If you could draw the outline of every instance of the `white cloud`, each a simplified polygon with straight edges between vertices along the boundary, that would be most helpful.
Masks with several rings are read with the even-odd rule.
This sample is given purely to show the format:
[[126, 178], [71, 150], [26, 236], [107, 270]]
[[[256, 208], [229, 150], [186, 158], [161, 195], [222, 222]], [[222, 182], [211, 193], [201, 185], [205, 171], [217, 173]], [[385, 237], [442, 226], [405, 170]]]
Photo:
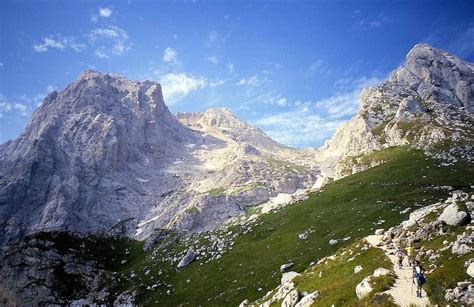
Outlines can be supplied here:
[[37, 44], [33, 45], [33, 50], [36, 52], [45, 52], [51, 49], [58, 49], [62, 51], [66, 49], [71, 49], [77, 52], [82, 50], [85, 46], [82, 44], [78, 43], [72, 38], [64, 38], [58, 37], [54, 38], [54, 37], [49, 36], [43, 38], [42, 42]]
[[114, 55], [121, 55], [127, 52], [131, 48], [131, 44], [128, 41], [129, 37], [126, 31], [116, 26], [109, 26], [105, 27], [100, 27], [92, 29], [87, 34], [82, 36], [83, 43], [81, 42], [77, 42], [74, 37], [61, 37], [61, 35], [51, 36], [44, 37], [41, 43], [33, 45], [33, 50], [36, 52], [45, 52], [52, 49], [64, 51], [68, 49], [78, 52], [88, 49], [92, 51], [97, 57], [104, 58], [109, 58]]
[[0, 118], [4, 117], [5, 113], [14, 112], [18, 112], [15, 114], [19, 114], [22, 116], [27, 116], [29, 115], [28, 110], [30, 108], [26, 105], [21, 103], [11, 103], [7, 101], [6, 97], [2, 94], [0, 92]]
[[163, 61], [168, 63], [172, 62], [176, 62], [177, 60], [177, 51], [174, 49], [170, 47], [168, 47], [164, 50], [163, 55]]
[[24, 112], [26, 111], [28, 107], [26, 105], [19, 103], [15, 103], [13, 106], [14, 109], [19, 111]]
[[90, 21], [94, 23], [97, 23], [100, 17], [101, 18], [109, 18], [113, 15], [113, 11], [112, 9], [108, 7], [103, 7], [105, 8], [99, 8], [98, 10], [94, 10], [91, 14], [90, 17]]
[[257, 75], [255, 75], [248, 78], [244, 78], [237, 82], [236, 85], [239, 86], [250, 86], [257, 87], [263, 84], [265, 80], [261, 80]]
[[127, 42], [129, 37], [126, 31], [119, 27], [115, 26], [109, 26], [105, 27], [92, 29], [88, 35], [89, 42], [92, 48], [94, 48], [94, 53], [97, 57], [104, 58], [109, 58], [114, 55], [121, 55], [127, 52], [131, 47], [130, 43]]
[[338, 120], [331, 120], [329, 121], [321, 117], [308, 107], [302, 106], [293, 111], [278, 113], [280, 114], [265, 116], [253, 123], [264, 130], [268, 135], [277, 141], [290, 146], [301, 147], [305, 147], [319, 145], [326, 139], [331, 136], [335, 129], [344, 121]]
[[248, 103], [252, 104], [256, 103], [260, 103], [272, 105], [275, 105], [283, 107], [287, 106], [289, 103], [287, 99], [280, 94], [275, 91], [271, 91], [264, 93], [253, 98], [248, 101]]
[[219, 63], [219, 59], [217, 57], [213, 56], [209, 57], [208, 56], [208, 61], [214, 64], [218, 64]]
[[224, 80], [217, 80], [209, 82], [209, 87], [212, 88], [218, 87], [225, 84], [227, 82]]
[[111, 8], [104, 7], [106, 8], [99, 8], [99, 15], [102, 17], [107, 18], [111, 16], [113, 12]]
[[192, 92], [207, 87], [208, 83], [207, 79], [199, 76], [195, 77], [184, 73], [170, 73], [161, 77], [159, 81], [162, 86], [163, 94], [166, 104], [170, 105], [178, 102]]

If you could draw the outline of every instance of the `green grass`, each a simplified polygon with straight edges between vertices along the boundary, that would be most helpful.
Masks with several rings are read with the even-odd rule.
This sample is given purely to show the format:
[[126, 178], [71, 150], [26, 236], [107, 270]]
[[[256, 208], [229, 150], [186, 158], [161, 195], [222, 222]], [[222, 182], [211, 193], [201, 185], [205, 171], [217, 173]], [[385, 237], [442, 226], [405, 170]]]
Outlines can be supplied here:
[[457, 286], [457, 282], [466, 280], [474, 283], [474, 279], [469, 276], [466, 272], [466, 267], [464, 267], [464, 262], [474, 257], [472, 252], [466, 255], [460, 256], [454, 256], [449, 250], [442, 253], [441, 257], [435, 261], [441, 266], [431, 273], [427, 275], [427, 282], [424, 288], [428, 295], [431, 303], [434, 304], [444, 305], [447, 303], [444, 297], [445, 290], [454, 288]]
[[212, 196], [217, 196], [224, 195], [226, 190], [225, 188], [221, 187], [217, 188], [214, 188], [208, 191], [207, 193]]
[[[373, 274], [374, 270], [381, 267], [388, 269], [392, 269], [392, 263], [381, 249], [371, 247], [365, 250], [363, 248], [366, 244], [359, 242], [341, 250], [337, 253], [335, 259], [315, 265], [294, 280], [300, 291], [312, 292], [316, 290], [320, 291], [321, 295], [317, 302], [317, 306], [344, 306], [357, 305], [359, 301], [355, 293], [355, 288], [365, 277]], [[372, 278], [373, 291], [366, 300], [368, 304], [375, 293], [387, 290], [393, 285], [394, 281], [393, 276], [390, 275]], [[354, 273], [354, 266], [361, 265], [363, 269], [359, 273]], [[353, 257], [356, 257], [351, 261], [348, 260]]]
[[[238, 235], [232, 250], [227, 251], [219, 260], [204, 263], [205, 259], [197, 261], [183, 269], [177, 270], [165, 261], [160, 260], [162, 255], [185, 249], [184, 243], [172, 244], [166, 248], [137, 255], [137, 261], [122, 271], [122, 276], [115, 287], [116, 290], [137, 290], [139, 304], [177, 305], [181, 304], [196, 305], [237, 305], [246, 298], [254, 301], [278, 285], [281, 274], [279, 270], [280, 265], [291, 261], [296, 264], [292, 269], [301, 272], [307, 268], [310, 262], [328, 255], [381, 227], [388, 228], [397, 224], [407, 218], [408, 214], [399, 214], [401, 210], [432, 203], [447, 196], [447, 191], [431, 189], [431, 185], [449, 185], [455, 188], [466, 188], [474, 177], [474, 166], [459, 161], [454, 167], [436, 167], [437, 163], [426, 157], [420, 151], [404, 148], [394, 148], [375, 154], [383, 157], [388, 162], [364, 172], [353, 175], [327, 185], [322, 192], [312, 194], [308, 200], [284, 208], [278, 212], [262, 216], [249, 233]], [[316, 231], [305, 240], [299, 240], [298, 235], [311, 227]], [[158, 280], [161, 285], [152, 291], [145, 288]], [[334, 238], [339, 239], [339, 244], [329, 246], [328, 241]], [[381, 225], [374, 225], [381, 219], [386, 221]], [[136, 277], [129, 277], [132, 270], [136, 273]], [[341, 239], [349, 236], [351, 240], [343, 241]], [[172, 296], [165, 293], [172, 288]], [[151, 274], [145, 275], [144, 270], [150, 270]], [[154, 252], [157, 256], [152, 258]]]
[[308, 172], [308, 168], [304, 167], [305, 166], [297, 165], [295, 164], [290, 162], [277, 159], [273, 158], [275, 157], [266, 156], [265, 158], [266, 160], [272, 168], [277, 169], [282, 169], [287, 172], [293, 172], [291, 173], [301, 172], [305, 173]]

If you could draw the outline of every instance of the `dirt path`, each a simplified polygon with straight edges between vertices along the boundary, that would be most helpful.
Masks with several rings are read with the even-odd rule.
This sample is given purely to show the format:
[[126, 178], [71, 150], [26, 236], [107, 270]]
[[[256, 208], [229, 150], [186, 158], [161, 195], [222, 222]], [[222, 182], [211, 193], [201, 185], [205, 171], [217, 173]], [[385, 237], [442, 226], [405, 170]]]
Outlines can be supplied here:
[[392, 262], [394, 266], [393, 269], [396, 275], [396, 280], [394, 286], [386, 292], [392, 296], [396, 304], [404, 307], [407, 306], [431, 306], [425, 292], [422, 293], [422, 298], [418, 298], [416, 295], [416, 289], [414, 284], [412, 287], [412, 268], [407, 265], [405, 257], [404, 264], [405, 266], [400, 269], [397, 264], [397, 260], [394, 254], [395, 250], [389, 248], [381, 242], [382, 236], [380, 235], [374, 235], [366, 237], [366, 241], [373, 246], [384, 250], [386, 254]]

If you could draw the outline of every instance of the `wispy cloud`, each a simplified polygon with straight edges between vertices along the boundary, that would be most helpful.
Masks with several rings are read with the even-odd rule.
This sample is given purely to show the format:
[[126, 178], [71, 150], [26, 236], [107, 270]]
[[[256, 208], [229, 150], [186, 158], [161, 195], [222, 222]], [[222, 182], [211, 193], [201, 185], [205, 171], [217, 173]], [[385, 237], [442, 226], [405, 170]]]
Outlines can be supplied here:
[[235, 65], [231, 63], [227, 63], [227, 69], [229, 74], [232, 74], [233, 73], [235, 68], [234, 66]]
[[284, 97], [279, 93], [275, 91], [268, 91], [268, 92], [258, 95], [246, 102], [249, 104], [256, 104], [254, 103], [263, 104], [274, 105], [282, 107], [287, 106], [289, 103], [288, 99]]
[[92, 29], [88, 35], [88, 38], [91, 46], [94, 50], [95, 55], [101, 58], [109, 58], [113, 55], [121, 55], [128, 51], [131, 47], [131, 45], [128, 41], [128, 35], [126, 31], [121, 28], [117, 26], [107, 26], [109, 27], [104, 27]]
[[391, 19], [383, 13], [381, 13], [377, 16], [375, 17], [365, 16], [364, 18], [360, 12], [355, 15], [356, 19], [355, 23], [353, 25], [353, 30], [366, 30], [370, 29], [379, 28], [385, 25], [391, 21]]
[[84, 49], [85, 45], [77, 42], [74, 38], [68, 38], [48, 36], [43, 38], [41, 42], [33, 45], [33, 50], [38, 53], [45, 52], [51, 49], [57, 49], [62, 51], [68, 49], [78, 52]]
[[306, 74], [308, 76], [320, 75], [324, 75], [330, 73], [330, 70], [326, 62], [322, 60], [318, 60], [316, 61], [311, 63], [308, 68]]
[[237, 86], [247, 86], [258, 87], [262, 85], [265, 81], [265, 79], [261, 79], [256, 75], [246, 78], [243, 78], [236, 83]]
[[[96, 26], [84, 33], [70, 36], [64, 36], [61, 34], [49, 35], [42, 38], [40, 42], [33, 44], [33, 51], [38, 53], [45, 52], [52, 50], [59, 50], [61, 51], [72, 50], [76, 52], [84, 51], [91, 52], [96, 56], [100, 58], [109, 59], [111, 56], [122, 55], [128, 51], [131, 47], [128, 34], [125, 30], [115, 25], [103, 25]], [[91, 22], [97, 22], [99, 17], [108, 20], [113, 20], [112, 16], [115, 12], [109, 7], [100, 7], [91, 16]]]
[[10, 113], [15, 112], [20, 115], [23, 116], [29, 116], [29, 109], [28, 105], [21, 103], [17, 102], [13, 103], [12, 102], [8, 102], [6, 98], [3, 94], [0, 93], [0, 118], [4, 117], [6, 113]]
[[164, 50], [163, 54], [163, 58], [162, 56], [163, 61], [169, 63], [178, 61], [177, 60], [177, 51], [174, 49], [170, 47], [168, 47]]
[[457, 54], [462, 57], [469, 57], [474, 55], [474, 23], [470, 23], [465, 30], [461, 32], [456, 36], [455, 36], [453, 40], [449, 46], [449, 50]]
[[262, 128], [268, 135], [277, 141], [290, 146], [301, 147], [305, 147], [319, 145], [324, 140], [330, 137], [335, 130], [343, 121], [341, 120], [328, 120], [320, 116], [307, 106], [301, 106], [292, 111], [279, 113], [274, 115], [264, 116], [253, 123]]
[[218, 58], [214, 56], [211, 56], [207, 58], [208, 61], [214, 64], [219, 64], [219, 60]]
[[299, 147], [318, 146], [332, 135], [337, 127], [352, 116], [356, 114], [359, 108], [359, 94], [363, 87], [380, 83], [381, 79], [374, 77], [362, 77], [350, 79], [340, 79], [335, 86], [341, 90], [334, 95], [314, 102], [304, 101], [291, 102], [280, 95], [273, 92], [268, 93], [257, 99], [278, 105], [282, 105], [293, 108], [292, 110], [264, 116], [254, 122], [258, 126], [262, 128], [267, 134], [276, 140], [287, 145]]
[[224, 45], [227, 41], [228, 39], [231, 35], [233, 30], [231, 28], [225, 35], [221, 35], [219, 32], [214, 30], [208, 33], [207, 37], [204, 44], [206, 48], [212, 48]]

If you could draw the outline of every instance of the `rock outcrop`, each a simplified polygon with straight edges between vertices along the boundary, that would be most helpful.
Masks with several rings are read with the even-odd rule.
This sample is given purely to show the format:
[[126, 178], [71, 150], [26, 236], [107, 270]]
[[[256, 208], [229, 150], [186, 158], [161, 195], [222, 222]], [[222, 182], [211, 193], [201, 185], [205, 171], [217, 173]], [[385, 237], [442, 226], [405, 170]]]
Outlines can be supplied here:
[[359, 284], [358, 283], [355, 290], [357, 297], [361, 300], [367, 296], [371, 293], [373, 289], [371, 284], [370, 281], [372, 276], [367, 276], [369, 277], [365, 277]]
[[458, 226], [463, 225], [469, 222], [470, 218], [469, 214], [466, 212], [462, 210], [455, 204], [451, 204], [444, 209], [442, 213], [439, 217], [438, 220], [439, 220], [449, 225], [454, 226]]
[[[428, 150], [433, 149], [433, 154], [448, 160], [460, 157], [471, 159], [472, 146], [474, 126], [474, 65], [464, 61], [453, 55], [425, 44], [418, 44], [408, 54], [404, 65], [393, 72], [387, 81], [378, 86], [364, 89], [360, 95], [360, 108], [358, 114], [338, 128], [331, 140], [327, 141], [317, 153], [318, 158], [330, 164], [348, 156], [356, 156], [389, 147], [410, 144]], [[339, 178], [370, 167], [355, 168], [344, 163], [339, 163], [336, 169], [329, 168], [327, 176]], [[442, 144], [449, 148], [448, 152], [443, 151]]]

